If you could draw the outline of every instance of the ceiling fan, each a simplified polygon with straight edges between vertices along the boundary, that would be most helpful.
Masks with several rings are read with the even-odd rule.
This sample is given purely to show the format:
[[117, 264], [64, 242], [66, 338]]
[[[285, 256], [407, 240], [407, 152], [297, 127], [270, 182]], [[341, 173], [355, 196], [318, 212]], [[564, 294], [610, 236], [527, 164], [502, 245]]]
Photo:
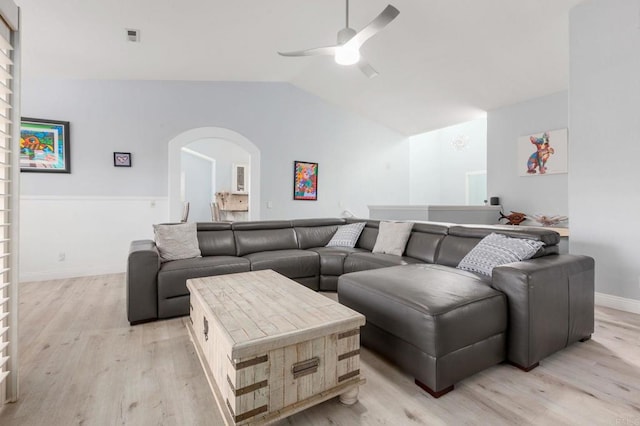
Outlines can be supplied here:
[[394, 19], [398, 16], [399, 12], [394, 6], [388, 5], [377, 17], [361, 30], [357, 32], [353, 29], [349, 27], [349, 0], [346, 0], [346, 26], [337, 33], [337, 45], [290, 52], [277, 52], [283, 56], [292, 57], [321, 55], [334, 56], [335, 62], [341, 65], [352, 65], [357, 64], [360, 69], [367, 77], [371, 78], [375, 77], [379, 74], [369, 63], [362, 59], [359, 50], [362, 45], [386, 26]]

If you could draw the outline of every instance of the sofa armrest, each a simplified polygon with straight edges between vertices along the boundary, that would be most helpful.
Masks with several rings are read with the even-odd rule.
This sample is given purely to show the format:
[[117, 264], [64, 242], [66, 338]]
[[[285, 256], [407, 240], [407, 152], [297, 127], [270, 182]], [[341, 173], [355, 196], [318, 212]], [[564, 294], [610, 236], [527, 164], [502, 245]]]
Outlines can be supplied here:
[[158, 313], [157, 302], [158, 304], [157, 276], [160, 266], [160, 258], [158, 250], [155, 244], [152, 240], [140, 240], [131, 242], [127, 263], [126, 279], [127, 293], [127, 316], [131, 325], [155, 319], [157, 319]]
[[496, 267], [493, 271], [493, 287], [505, 293], [507, 297], [509, 314], [507, 359], [525, 370], [535, 367], [542, 358], [579, 340], [587, 339], [594, 331], [594, 259], [588, 256], [565, 255], [551, 255]]

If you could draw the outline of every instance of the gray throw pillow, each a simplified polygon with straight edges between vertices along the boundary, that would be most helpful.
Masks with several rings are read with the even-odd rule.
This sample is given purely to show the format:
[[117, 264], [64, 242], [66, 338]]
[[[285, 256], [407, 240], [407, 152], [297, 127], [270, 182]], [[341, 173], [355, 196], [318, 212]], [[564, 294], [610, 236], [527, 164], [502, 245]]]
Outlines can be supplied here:
[[381, 221], [379, 227], [379, 232], [372, 253], [379, 253], [390, 254], [398, 256], [402, 256], [411, 233], [413, 223], [409, 222], [395, 222]]
[[461, 260], [457, 268], [485, 275], [491, 277], [493, 268], [497, 266], [509, 263], [529, 259], [545, 244], [543, 242], [534, 240], [509, 237], [501, 234], [492, 233], [485, 237]]
[[164, 262], [174, 260], [192, 258], [201, 256], [197, 236], [197, 227], [196, 223], [183, 223], [181, 224], [169, 224], [153, 225], [156, 245], [160, 254], [161, 261]]
[[356, 244], [360, 235], [366, 224], [365, 222], [358, 222], [356, 223], [339, 226], [336, 232], [326, 246], [327, 247], [348, 247], [353, 248]]

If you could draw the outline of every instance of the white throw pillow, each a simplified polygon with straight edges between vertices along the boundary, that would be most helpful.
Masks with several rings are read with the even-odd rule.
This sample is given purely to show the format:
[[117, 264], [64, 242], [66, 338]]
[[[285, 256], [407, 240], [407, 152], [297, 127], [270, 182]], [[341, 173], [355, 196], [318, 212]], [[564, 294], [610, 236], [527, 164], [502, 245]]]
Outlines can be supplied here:
[[153, 225], [156, 245], [160, 254], [161, 260], [163, 262], [174, 260], [192, 258], [201, 256], [197, 236], [197, 223], [183, 223], [181, 224], [169, 224]]
[[359, 237], [363, 230], [366, 224], [365, 222], [359, 222], [350, 224], [339, 226], [337, 230], [329, 242], [325, 247], [348, 247], [352, 248], [355, 247]]
[[390, 254], [398, 256], [402, 256], [411, 233], [413, 223], [409, 222], [395, 222], [381, 221], [379, 227], [379, 232], [372, 253], [379, 253]]
[[493, 268], [497, 266], [513, 262], [529, 259], [545, 244], [541, 241], [508, 237], [501, 234], [491, 233], [480, 241], [460, 262], [457, 268], [485, 275], [491, 277]]

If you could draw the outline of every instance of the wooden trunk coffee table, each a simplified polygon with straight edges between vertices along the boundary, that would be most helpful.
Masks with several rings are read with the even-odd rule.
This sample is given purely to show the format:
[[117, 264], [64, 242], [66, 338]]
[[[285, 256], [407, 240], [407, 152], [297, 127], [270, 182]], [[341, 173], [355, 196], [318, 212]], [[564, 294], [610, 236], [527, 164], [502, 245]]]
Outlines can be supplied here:
[[268, 423], [285, 417], [338, 395], [346, 405], [357, 402], [358, 387], [366, 381], [360, 376], [359, 361], [359, 328], [365, 324], [364, 316], [271, 270], [266, 270], [193, 279], [186, 281], [190, 294], [190, 316], [187, 327], [220, 409], [227, 424], [257, 424]]

